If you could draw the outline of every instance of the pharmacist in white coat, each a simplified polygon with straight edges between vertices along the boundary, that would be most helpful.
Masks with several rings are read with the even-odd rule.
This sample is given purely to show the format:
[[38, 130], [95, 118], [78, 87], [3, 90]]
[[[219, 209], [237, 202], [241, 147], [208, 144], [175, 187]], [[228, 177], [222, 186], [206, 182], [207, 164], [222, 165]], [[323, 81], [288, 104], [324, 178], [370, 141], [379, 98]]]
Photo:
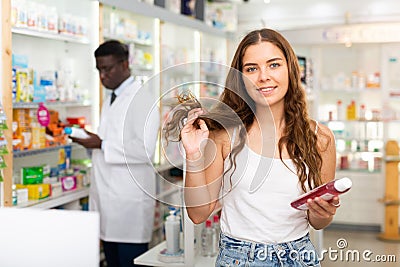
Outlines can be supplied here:
[[101, 82], [106, 88], [111, 90], [116, 96], [107, 97], [103, 103], [98, 134], [89, 133], [90, 138], [86, 139], [71, 138], [76, 142], [88, 148], [93, 149], [92, 156], [93, 167], [89, 200], [90, 210], [100, 211], [100, 223], [101, 231], [100, 235], [103, 245], [108, 266], [133, 266], [133, 259], [147, 250], [152, 235], [155, 200], [155, 172], [152, 163], [159, 127], [159, 113], [154, 96], [147, 87], [141, 87], [130, 74], [128, 58], [128, 50], [126, 46], [117, 41], [106, 41], [95, 50], [96, 66], [99, 72]]

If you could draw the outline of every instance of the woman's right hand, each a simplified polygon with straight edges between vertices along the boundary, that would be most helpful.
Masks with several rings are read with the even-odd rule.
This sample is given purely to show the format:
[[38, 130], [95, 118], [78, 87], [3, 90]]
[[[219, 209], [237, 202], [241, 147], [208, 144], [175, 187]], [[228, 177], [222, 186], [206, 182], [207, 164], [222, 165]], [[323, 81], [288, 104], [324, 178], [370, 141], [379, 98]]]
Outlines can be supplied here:
[[181, 131], [181, 138], [183, 146], [185, 150], [186, 156], [187, 159], [191, 159], [195, 160], [200, 158], [205, 145], [204, 141], [208, 139], [209, 131], [207, 126], [204, 120], [199, 119], [198, 121], [199, 129], [193, 123], [197, 120], [198, 116], [204, 114], [204, 110], [200, 108], [196, 108], [189, 111], [186, 123], [185, 124]]

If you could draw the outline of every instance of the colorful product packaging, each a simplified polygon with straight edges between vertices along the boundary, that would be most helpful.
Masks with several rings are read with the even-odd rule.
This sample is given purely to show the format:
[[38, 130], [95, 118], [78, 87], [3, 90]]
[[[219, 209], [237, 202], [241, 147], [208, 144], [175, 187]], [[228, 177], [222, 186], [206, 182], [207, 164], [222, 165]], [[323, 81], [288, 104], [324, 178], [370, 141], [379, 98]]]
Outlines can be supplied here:
[[27, 188], [28, 190], [28, 198], [31, 200], [37, 200], [46, 198], [50, 196], [50, 185], [48, 184], [27, 184], [29, 185], [16, 184], [17, 191], [19, 189]]
[[61, 183], [63, 192], [70, 191], [77, 189], [77, 181], [76, 176], [65, 176], [60, 178]]
[[35, 166], [33, 167], [22, 167], [21, 170], [22, 185], [37, 184], [42, 184], [43, 182], [43, 167], [41, 166]]
[[62, 187], [62, 183], [60, 182], [54, 182], [56, 183], [52, 183], [50, 184], [51, 190], [51, 196], [53, 197], [57, 197], [61, 195], [62, 195], [63, 191]]

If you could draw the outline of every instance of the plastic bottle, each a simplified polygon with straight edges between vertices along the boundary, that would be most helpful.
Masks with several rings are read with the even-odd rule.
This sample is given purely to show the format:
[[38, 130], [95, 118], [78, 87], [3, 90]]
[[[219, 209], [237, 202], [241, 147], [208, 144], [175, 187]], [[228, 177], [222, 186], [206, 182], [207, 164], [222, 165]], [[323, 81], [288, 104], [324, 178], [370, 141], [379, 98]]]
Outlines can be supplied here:
[[349, 105], [348, 104], [347, 111], [347, 120], [356, 120], [357, 116], [356, 108], [356, 104], [354, 100], [353, 99]]
[[216, 230], [212, 227], [212, 222], [211, 220], [207, 220], [205, 226], [202, 230], [201, 236], [202, 240], [202, 244], [201, 242], [202, 248], [201, 255], [207, 257], [211, 257], [216, 256], [217, 252], [214, 248], [217, 247]]
[[215, 243], [213, 244], [214, 246], [213, 248], [216, 254], [218, 253], [219, 247], [219, 241], [221, 229], [220, 228], [220, 219], [218, 215], [216, 213], [213, 217], [213, 222], [212, 226], [215, 230]]
[[359, 120], [365, 120], [366, 118], [366, 108], [364, 104], [361, 104], [360, 107], [359, 116]]
[[17, 197], [16, 185], [14, 183], [12, 186], [12, 205], [15, 206], [18, 204]]
[[46, 127], [50, 122], [50, 114], [49, 110], [45, 107], [43, 102], [42, 101], [39, 105], [38, 109], [36, 113], [36, 117], [37, 121], [41, 126]]
[[180, 248], [180, 242], [179, 244], [180, 234], [180, 221], [179, 216], [176, 215], [176, 211], [174, 207], [170, 207], [169, 216], [167, 216], [165, 223], [165, 229], [166, 241], [167, 253], [171, 254], [175, 254], [179, 252]]
[[341, 100], [338, 100], [337, 103], [337, 120], [341, 121], [345, 120], [344, 112], [343, 108], [343, 104]]
[[64, 129], [64, 133], [72, 137], [77, 138], [85, 139], [90, 137], [91, 136], [87, 134], [85, 130], [81, 128], [71, 127], [65, 127]]
[[216, 232], [216, 236], [217, 240], [219, 240], [220, 230], [221, 232], [220, 227], [220, 219], [218, 215], [217, 214], [213, 216], [213, 222], [212, 226], [215, 230]]
[[302, 195], [291, 203], [291, 206], [299, 210], [307, 210], [308, 208], [306, 204], [308, 199], [312, 199], [316, 197], [319, 197], [328, 201], [334, 197], [346, 192], [350, 189], [352, 185], [352, 181], [346, 177], [341, 178], [333, 180], [318, 187]]

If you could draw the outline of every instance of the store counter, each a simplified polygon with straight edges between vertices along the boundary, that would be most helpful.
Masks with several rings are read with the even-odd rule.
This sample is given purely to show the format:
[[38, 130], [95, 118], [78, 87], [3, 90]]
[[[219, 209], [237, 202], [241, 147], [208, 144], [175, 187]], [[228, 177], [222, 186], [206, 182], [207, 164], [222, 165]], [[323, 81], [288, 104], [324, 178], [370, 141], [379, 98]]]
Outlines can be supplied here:
[[[134, 263], [137, 264], [149, 266], [166, 267], [174, 267], [187, 266], [184, 262], [178, 263], [168, 263], [162, 262], [158, 260], [158, 255], [160, 251], [166, 248], [166, 243], [165, 241], [161, 242], [161, 243], [149, 250], [145, 253], [134, 259]], [[198, 255], [195, 258], [195, 262], [194, 266], [197, 267], [214, 266], [215, 264], [216, 257], [205, 257]]]

